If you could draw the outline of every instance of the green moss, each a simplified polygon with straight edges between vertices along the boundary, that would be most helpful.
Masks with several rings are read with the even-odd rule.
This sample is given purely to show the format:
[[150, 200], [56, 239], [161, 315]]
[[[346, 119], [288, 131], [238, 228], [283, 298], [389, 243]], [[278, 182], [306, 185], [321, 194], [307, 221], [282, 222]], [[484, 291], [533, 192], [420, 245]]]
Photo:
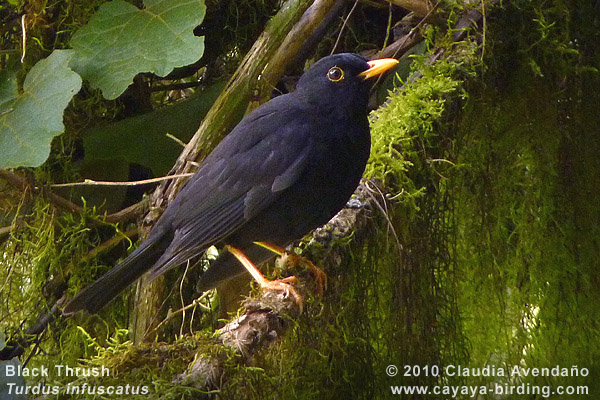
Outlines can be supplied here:
[[[82, 399], [109, 397], [119, 399], [196, 399], [206, 392], [174, 382], [178, 375], [183, 372], [199, 353], [212, 357], [219, 357], [227, 362], [234, 354], [228, 354], [226, 349], [217, 347], [210, 334], [200, 333], [176, 340], [172, 343], [146, 343], [136, 346], [128, 340], [129, 332], [123, 329], [115, 331], [114, 335], [103, 345], [99, 344], [96, 339], [82, 328], [78, 328], [81, 342], [90, 350], [83, 362], [57, 360], [56, 364], [43, 364], [51, 367], [45, 385], [62, 388], [57, 398]], [[90, 373], [86, 372], [79, 376], [67, 375], [65, 366], [90, 371], [95, 370], [99, 376], [83, 376]], [[63, 369], [51, 368], [58, 364]], [[109, 389], [113, 394], [106, 394]]]
[[598, 197], [597, 125], [598, 92], [600, 80], [590, 61], [598, 35], [592, 35], [575, 45], [594, 22], [583, 17], [584, 13], [557, 2], [553, 7], [519, 4], [504, 15], [490, 37], [501, 34], [503, 24], [525, 21], [528, 16], [535, 16], [517, 43], [497, 38], [492, 48], [485, 80], [472, 87], [453, 145], [453, 156], [460, 168], [450, 176], [453, 200], [452, 223], [457, 236], [452, 250], [456, 265], [455, 278], [458, 282], [456, 299], [461, 315], [461, 330], [470, 342], [469, 363], [474, 366], [482, 365], [543, 367], [579, 365], [589, 369], [596, 377], [524, 378], [529, 384], [587, 385], [591, 393], [596, 393], [598, 342], [600, 335], [600, 315], [596, 303], [598, 261], [591, 257], [591, 248], [597, 248], [599, 235], [597, 227], [600, 216], [597, 202], [589, 201]]
[[475, 47], [466, 43], [453, 50], [454, 57], [450, 58], [446, 57], [430, 65], [426, 64], [427, 55], [418, 57], [411, 67], [421, 75], [415, 80], [411, 80], [401, 88], [391, 93], [389, 101], [373, 113], [371, 126], [372, 144], [371, 156], [365, 175], [383, 181], [387, 187], [398, 191], [398, 200], [414, 202], [413, 197], [422, 195], [424, 188], [416, 185], [408, 173], [409, 169], [418, 170], [428, 169], [425, 163], [439, 165], [447, 162], [453, 164], [446, 160], [436, 158], [440, 127], [448, 114], [448, 109], [454, 102], [466, 74], [471, 74], [476, 60]]

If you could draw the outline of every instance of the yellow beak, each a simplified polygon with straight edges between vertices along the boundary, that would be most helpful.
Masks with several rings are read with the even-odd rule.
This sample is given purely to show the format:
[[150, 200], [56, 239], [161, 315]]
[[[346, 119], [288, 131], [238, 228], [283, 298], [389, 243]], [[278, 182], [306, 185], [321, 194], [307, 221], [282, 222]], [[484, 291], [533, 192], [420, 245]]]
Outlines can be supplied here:
[[368, 61], [369, 69], [366, 70], [360, 73], [358, 76], [363, 77], [365, 80], [374, 77], [379, 76], [385, 72], [398, 64], [398, 60], [391, 58], [385, 58], [383, 59], [379, 59]]

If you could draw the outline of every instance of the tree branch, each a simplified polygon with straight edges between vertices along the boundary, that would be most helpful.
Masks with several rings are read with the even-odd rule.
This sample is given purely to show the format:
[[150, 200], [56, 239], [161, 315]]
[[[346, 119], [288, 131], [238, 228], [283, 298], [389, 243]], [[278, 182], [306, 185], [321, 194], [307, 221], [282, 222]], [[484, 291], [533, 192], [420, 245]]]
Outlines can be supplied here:
[[[29, 183], [26, 179], [15, 173], [4, 169], [0, 169], [0, 177], [18, 190], [24, 193], [32, 193], [39, 192], [51, 202], [55, 207], [74, 214], [83, 214], [84, 208], [60, 196], [41, 186], [38, 187]], [[145, 201], [143, 200], [135, 204], [115, 213], [104, 216], [104, 222], [111, 223], [126, 222], [140, 216], [145, 205]], [[5, 227], [0, 233], [0, 237], [7, 234]], [[91, 224], [96, 225], [102, 222], [94, 219]]]
[[160, 182], [166, 180], [174, 179], [184, 177], [189, 177], [193, 175], [193, 173], [188, 173], [186, 174], [172, 175], [160, 177], [141, 180], [135, 181], [97, 181], [90, 179], [86, 179], [82, 182], [73, 182], [57, 184], [52, 184], [51, 187], [62, 187], [85, 186], [136, 186]]
[[23, 192], [32, 192], [39, 191], [53, 204], [57, 207], [72, 213], [80, 214], [83, 212], [83, 208], [51, 192], [47, 190], [44, 190], [40, 187], [32, 186], [27, 180], [15, 173], [4, 169], [0, 169], [0, 177], [17, 189]]
[[[251, 364], [252, 356], [285, 334], [296, 318], [300, 315], [300, 308], [290, 297], [286, 297], [282, 292], [268, 291], [257, 298], [250, 298], [243, 304], [245, 311], [242, 315], [233, 319], [218, 331], [218, 345], [224, 346], [232, 350], [238, 355], [237, 362]], [[346, 242], [351, 236], [356, 241], [362, 241], [369, 227], [378, 225], [385, 219], [382, 214], [375, 211], [381, 208], [378, 202], [385, 198], [374, 196], [366, 185], [360, 184], [346, 207], [324, 226], [314, 231], [311, 240], [312, 246], [332, 249], [325, 253], [321, 252], [321, 259], [313, 261], [327, 271], [327, 267], [335, 264], [335, 260], [340, 258], [334, 252], [347, 251], [330, 244]], [[175, 378], [175, 382], [194, 387], [201, 390], [210, 390], [218, 388], [219, 380], [224, 375], [226, 367], [223, 359], [218, 355], [222, 352], [216, 351], [209, 354], [198, 354], [188, 370]], [[298, 289], [303, 297], [307, 297], [310, 283], [299, 276]]]

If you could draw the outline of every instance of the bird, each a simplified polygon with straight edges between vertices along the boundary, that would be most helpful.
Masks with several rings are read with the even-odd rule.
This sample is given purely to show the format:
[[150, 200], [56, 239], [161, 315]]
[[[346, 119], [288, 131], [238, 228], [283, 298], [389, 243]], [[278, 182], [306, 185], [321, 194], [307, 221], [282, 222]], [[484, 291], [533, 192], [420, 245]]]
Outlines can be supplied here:
[[261, 286], [288, 291], [290, 279], [267, 281], [254, 266], [263, 263], [294, 241], [327, 222], [342, 209], [360, 182], [370, 154], [370, 131], [368, 117], [368, 98], [374, 79], [394, 67], [399, 61], [389, 58], [370, 60], [355, 53], [339, 53], [319, 59], [300, 78], [294, 91], [275, 97], [244, 117], [203, 161], [165, 210], [140, 246], [117, 265], [79, 292], [64, 306], [62, 313], [68, 317], [81, 310], [96, 313], [145, 273], [152, 279], [204, 252], [213, 245], [225, 250], [201, 276], [198, 288], [202, 291], [208, 290], [248, 270]]

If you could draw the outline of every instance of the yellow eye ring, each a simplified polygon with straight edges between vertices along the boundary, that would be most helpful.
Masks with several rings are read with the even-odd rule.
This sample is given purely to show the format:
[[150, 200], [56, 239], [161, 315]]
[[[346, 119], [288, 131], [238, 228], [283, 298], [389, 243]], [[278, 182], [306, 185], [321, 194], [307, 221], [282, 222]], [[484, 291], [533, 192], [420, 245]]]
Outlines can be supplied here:
[[344, 71], [340, 68], [336, 66], [330, 68], [327, 74], [327, 77], [330, 81], [335, 82], [339, 82], [343, 80], [344, 78]]

